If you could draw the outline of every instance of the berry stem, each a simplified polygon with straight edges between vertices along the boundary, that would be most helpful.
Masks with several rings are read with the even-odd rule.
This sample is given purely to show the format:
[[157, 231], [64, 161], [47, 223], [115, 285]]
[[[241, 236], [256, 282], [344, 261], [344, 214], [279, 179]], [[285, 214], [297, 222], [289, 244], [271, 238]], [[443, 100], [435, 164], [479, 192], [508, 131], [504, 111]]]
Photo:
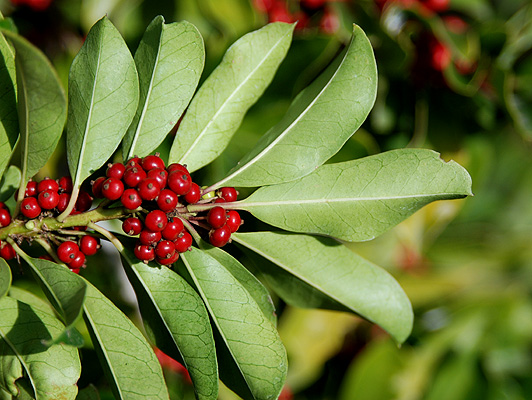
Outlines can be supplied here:
[[180, 218], [183, 223], [183, 224], [189, 232], [197, 244], [199, 245], [200, 241], [201, 241], [201, 237], [194, 227], [191, 223], [191, 222], [186, 219], [182, 218]]
[[57, 221], [62, 222], [66, 220], [67, 219], [74, 208], [78, 197], [80, 187], [77, 184], [73, 189], [69, 202], [65, 210], [57, 217]]
[[63, 262], [59, 260], [56, 253], [48, 241], [44, 239], [38, 237], [34, 240], [40, 245], [44, 248], [49, 255], [53, 258], [55, 262], [59, 264], [63, 264]]
[[97, 232], [104, 236], [106, 239], [110, 241], [121, 254], [124, 252], [124, 247], [117, 237], [109, 231], [93, 222], [89, 222], [87, 226]]

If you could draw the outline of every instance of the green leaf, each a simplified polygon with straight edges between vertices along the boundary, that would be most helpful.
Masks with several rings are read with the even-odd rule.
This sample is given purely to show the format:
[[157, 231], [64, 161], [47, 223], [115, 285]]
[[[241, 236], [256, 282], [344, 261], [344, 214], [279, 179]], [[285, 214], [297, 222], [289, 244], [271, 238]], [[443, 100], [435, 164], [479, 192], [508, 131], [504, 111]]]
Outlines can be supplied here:
[[245, 399], [277, 399], [286, 378], [287, 366], [286, 352], [277, 332], [249, 293], [229, 271], [214, 258], [202, 250], [191, 248], [190, 252], [182, 253], [181, 258], [204, 302], [216, 327], [221, 340], [217, 348], [223, 356], [227, 352], [229, 364], [221, 364], [220, 373], [223, 381]]
[[23, 253], [19, 253], [22, 257], [29, 265], [37, 281], [48, 299], [68, 327], [75, 323], [81, 314], [87, 288], [85, 281], [64, 266], [48, 260], [32, 258]]
[[[0, 35], [0, 136], [0, 176], [2, 176], [9, 162], [19, 136], [19, 130], [17, 109], [16, 86], [16, 77], [15, 58], [14, 53], [3, 35]], [[5, 21], [1, 16], [0, 20]]]
[[435, 200], [456, 199], [471, 195], [471, 178], [465, 169], [453, 161], [445, 162], [439, 158], [439, 154], [430, 150], [416, 149], [404, 149], [386, 152], [376, 155], [342, 163], [324, 165], [312, 173], [296, 181], [260, 188], [246, 199], [226, 208], [236, 208], [248, 211], [261, 220], [285, 230], [326, 235], [349, 241], [361, 241], [373, 239], [411, 215], [422, 207]]
[[261, 309], [268, 320], [275, 326], [277, 325], [277, 317], [274, 304], [269, 292], [260, 281], [237, 260], [230, 254], [219, 248], [211, 246], [210, 244], [202, 240], [200, 243], [200, 248], [214, 258], [230, 272], [250, 294]]
[[[23, 185], [44, 166], [54, 151], [63, 131], [66, 119], [67, 107], [65, 94], [58, 77], [50, 62], [42, 52], [19, 35], [4, 30], [4, 34], [13, 45], [16, 53], [15, 59], [16, 67], [18, 107], [18, 116], [20, 128], [20, 138], [22, 181]], [[19, 198], [23, 195], [23, 189]]]
[[[106, 16], [92, 27], [81, 49], [73, 61], [69, 75], [69, 107], [67, 129], [67, 153], [70, 172], [73, 179], [76, 193], [84, 179], [104, 164], [117, 148], [126, 132], [136, 112], [139, 95], [139, 85], [134, 60], [121, 35]], [[78, 196], [73, 193], [71, 203]]]
[[272, 23], [258, 30], [243, 36], [230, 47], [219, 65], [203, 84], [194, 98], [181, 123], [169, 156], [169, 161], [186, 164], [189, 171], [194, 171], [208, 164], [221, 154], [240, 125], [247, 110], [257, 101], [269, 84], [287, 52], [291, 42], [294, 24]]
[[218, 374], [215, 344], [208, 314], [201, 299], [194, 289], [180, 276], [168, 268], [140, 263], [129, 249], [125, 249], [121, 253], [125, 261], [124, 265], [128, 276], [136, 292], [144, 323], [147, 331], [158, 348], [175, 359], [182, 360], [189, 373], [195, 388], [198, 399], [216, 399], [218, 394]]
[[42, 308], [38, 308], [7, 296], [0, 299], [0, 350], [0, 384], [15, 397], [18, 391], [15, 381], [25, 376], [29, 382], [37, 400], [46, 399], [75, 399], [77, 392], [77, 387], [76, 383], [81, 373], [81, 366], [77, 349], [66, 345], [54, 345], [48, 348], [42, 341], [59, 335], [64, 329], [64, 325], [51, 313], [44, 312]]
[[100, 398], [98, 390], [93, 384], [89, 384], [88, 386], [80, 390], [76, 398], [76, 400], [100, 400]]
[[12, 276], [10, 268], [7, 262], [2, 258], [0, 258], [0, 298], [1, 298], [7, 294], [11, 285], [12, 280]]
[[377, 86], [377, 76], [376, 65], [371, 44], [362, 30], [355, 24], [351, 43], [345, 52], [336, 59], [319, 78], [298, 95], [282, 120], [263, 135], [255, 147], [230, 171], [229, 175], [212, 187], [230, 186], [252, 187], [275, 184], [294, 180], [306, 175], [334, 155], [364, 122], [375, 101]]
[[407, 297], [395, 279], [386, 271], [359, 256], [333, 239], [285, 233], [265, 232], [256, 232], [252, 233], [232, 233], [233, 240], [246, 247], [287, 271], [308, 285], [321, 292], [335, 302], [339, 303], [361, 316], [379, 325], [391, 334], [397, 342], [403, 343], [411, 332], [413, 320], [412, 308]]
[[19, 168], [11, 164], [0, 181], [0, 201], [5, 202], [11, 198], [20, 185], [21, 181], [21, 172]]
[[160, 364], [151, 347], [137, 327], [108, 299], [87, 281], [87, 292], [84, 307], [84, 318], [91, 337], [110, 386], [116, 399], [169, 399]]
[[150, 154], [164, 139], [178, 121], [193, 95], [200, 78], [205, 58], [203, 40], [195, 26], [185, 21], [165, 25], [163, 16], [157, 16], [147, 28], [135, 54], [135, 63], [138, 71], [140, 90], [140, 100], [135, 117], [127, 132], [123, 142], [123, 149], [124, 159], [128, 159], [136, 155], [141, 157]]

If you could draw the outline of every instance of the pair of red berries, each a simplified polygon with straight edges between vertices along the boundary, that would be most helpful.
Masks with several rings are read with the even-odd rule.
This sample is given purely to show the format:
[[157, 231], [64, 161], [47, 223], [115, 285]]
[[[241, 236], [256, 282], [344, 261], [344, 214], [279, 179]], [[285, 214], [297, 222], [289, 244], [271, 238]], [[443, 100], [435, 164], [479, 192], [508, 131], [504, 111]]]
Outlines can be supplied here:
[[208, 211], [207, 218], [207, 222], [210, 226], [212, 228], [209, 233], [209, 240], [212, 245], [216, 247], [221, 247], [229, 242], [231, 234], [237, 231], [242, 223], [241, 217], [237, 211], [233, 210], [226, 211], [222, 206], [215, 206]]
[[[36, 218], [46, 211], [51, 211], [56, 210], [57, 214], [63, 212], [66, 208], [70, 200], [72, 191], [72, 178], [64, 176], [56, 180], [47, 177], [39, 182], [29, 181], [26, 187], [24, 198], [21, 203], [21, 214], [30, 219]], [[92, 198], [87, 192], [80, 190], [72, 214], [88, 211], [92, 205]]]
[[88, 235], [84, 235], [79, 239], [78, 243], [70, 240], [65, 241], [60, 244], [57, 249], [57, 255], [58, 259], [67, 265], [73, 272], [78, 273], [84, 265], [86, 260], [86, 256], [90, 256], [95, 254], [101, 246], [98, 238]]
[[[6, 259], [4, 260], [9, 260], [13, 259], [16, 255], [14, 248], [8, 242], [0, 241], [0, 257]], [[8, 226], [11, 222], [11, 215], [5, 203], [0, 202], [0, 228]]]

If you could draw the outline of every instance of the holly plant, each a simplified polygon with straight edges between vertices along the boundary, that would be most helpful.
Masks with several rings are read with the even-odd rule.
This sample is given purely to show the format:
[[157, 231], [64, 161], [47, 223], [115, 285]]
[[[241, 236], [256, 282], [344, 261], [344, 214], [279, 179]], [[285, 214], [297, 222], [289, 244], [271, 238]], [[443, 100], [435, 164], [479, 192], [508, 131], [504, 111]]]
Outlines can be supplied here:
[[[462, 198], [471, 194], [470, 175], [454, 161], [445, 162], [433, 150], [400, 149], [340, 163], [326, 163], [362, 125], [375, 101], [378, 75], [371, 44], [360, 27], [354, 26], [350, 43], [326, 70], [294, 99], [283, 118], [269, 129], [243, 158], [219, 181], [201, 181], [201, 169], [223, 154], [247, 111], [266, 90], [290, 46], [294, 24], [271, 23], [238, 39], [198, 89], [205, 57], [203, 41], [196, 27], [186, 21], [167, 24], [160, 15], [149, 24], [133, 56], [112, 22], [105, 16], [93, 26], [69, 70], [67, 95], [48, 59], [27, 40], [10, 30], [3, 30], [0, 39], [1, 64], [0, 187], [0, 398], [76, 399], [81, 368], [80, 348], [89, 345], [94, 347], [112, 392], [117, 399], [169, 399], [156, 350], [182, 363], [189, 373], [197, 399], [217, 399], [219, 380], [244, 399], [276, 399], [282, 390], [288, 367], [286, 352], [278, 334], [271, 292], [290, 305], [348, 311], [379, 325], [399, 343], [405, 342], [412, 328], [413, 314], [408, 298], [390, 274], [350, 250], [344, 243], [374, 239], [428, 203], [438, 200]], [[142, 330], [83, 275], [91, 268], [91, 259], [104, 241], [112, 243], [120, 255], [125, 273], [136, 293], [143, 325]], [[37, 179], [60, 140], [64, 129], [68, 175]], [[16, 284], [12, 273], [30, 275], [42, 289], [42, 298]], [[165, 154], [156, 150], [164, 143], [170, 143]]]

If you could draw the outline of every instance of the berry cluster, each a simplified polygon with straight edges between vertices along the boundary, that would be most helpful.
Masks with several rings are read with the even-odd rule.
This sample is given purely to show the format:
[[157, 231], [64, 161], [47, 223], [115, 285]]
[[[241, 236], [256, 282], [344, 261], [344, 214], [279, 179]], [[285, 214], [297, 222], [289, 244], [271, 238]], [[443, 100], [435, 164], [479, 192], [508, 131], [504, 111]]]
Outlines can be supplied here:
[[[191, 204], [212, 202], [217, 203], [236, 201], [238, 192], [233, 188], [226, 187], [219, 190], [216, 196], [206, 200], [202, 198], [203, 192], [197, 183], [193, 182], [186, 166], [174, 162], [166, 167], [159, 154], [142, 157], [133, 157], [124, 164], [119, 162], [107, 165], [106, 175], [98, 178], [92, 182], [93, 195], [98, 198], [104, 198], [110, 201], [119, 201], [132, 215], [123, 220], [122, 229], [128, 236], [139, 236], [133, 252], [138, 259], [146, 262], [155, 260], [162, 265], [171, 265], [179, 258], [179, 254], [190, 249], [193, 239], [188, 229], [192, 229], [190, 223], [195, 224], [208, 230], [211, 244], [220, 248], [229, 241], [231, 233], [236, 231], [242, 222], [237, 211], [226, 211], [222, 206], [214, 206], [206, 216], [187, 213], [186, 205]], [[207, 219], [207, 225], [200, 222]]]
[[[6, 259], [4, 260], [9, 260], [13, 259], [16, 255], [14, 248], [8, 242], [0, 241], [0, 257]], [[4, 202], [0, 202], [0, 228], [7, 226], [11, 223], [12, 218], [10, 213], [6, 206]]]
[[[26, 187], [23, 200], [22, 199], [20, 210], [21, 214], [29, 219], [34, 219], [39, 217], [54, 216], [58, 215], [66, 209], [71, 197], [72, 189], [72, 179], [66, 175], [56, 180], [47, 177], [39, 182], [33, 181], [29, 181]], [[71, 213], [72, 215], [88, 211], [92, 205], [93, 199], [88, 192], [80, 189], [74, 209]], [[17, 197], [18, 193], [14, 195]]]
[[88, 235], [84, 235], [79, 239], [77, 243], [71, 240], [64, 241], [57, 247], [57, 256], [59, 260], [66, 264], [73, 272], [78, 273], [85, 263], [86, 256], [90, 256], [95, 254], [101, 246], [98, 238]]

